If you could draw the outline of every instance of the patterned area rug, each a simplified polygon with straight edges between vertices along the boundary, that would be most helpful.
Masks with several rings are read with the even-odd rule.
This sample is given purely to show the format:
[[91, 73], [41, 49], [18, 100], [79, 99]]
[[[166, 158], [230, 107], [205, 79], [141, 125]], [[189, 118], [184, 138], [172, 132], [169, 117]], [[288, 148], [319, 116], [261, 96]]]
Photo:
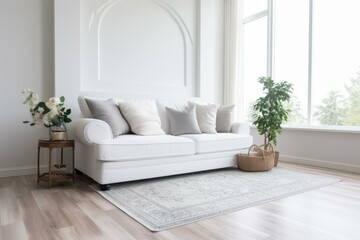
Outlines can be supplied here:
[[252, 173], [239, 171], [238, 169], [226, 169], [167, 177], [112, 185], [110, 191], [100, 192], [97, 185], [90, 186], [109, 201], [132, 217], [152, 231], [159, 231], [227, 213], [264, 203], [335, 183], [341, 180], [286, 170], [278, 167], [268, 172], [260, 172]]

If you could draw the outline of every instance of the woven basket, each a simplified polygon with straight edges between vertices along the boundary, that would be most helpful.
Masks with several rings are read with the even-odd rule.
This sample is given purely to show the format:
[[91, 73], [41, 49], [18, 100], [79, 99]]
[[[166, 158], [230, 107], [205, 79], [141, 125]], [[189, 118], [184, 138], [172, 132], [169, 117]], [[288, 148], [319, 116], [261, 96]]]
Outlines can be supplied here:
[[[265, 151], [260, 147], [256, 145], [252, 145], [249, 149], [248, 154], [238, 154], [237, 160], [239, 169], [246, 171], [252, 172], [257, 171], [267, 171], [271, 170], [274, 166], [274, 150], [271, 144], [271, 151]], [[256, 153], [254, 155], [249, 153], [251, 152], [251, 151]]]

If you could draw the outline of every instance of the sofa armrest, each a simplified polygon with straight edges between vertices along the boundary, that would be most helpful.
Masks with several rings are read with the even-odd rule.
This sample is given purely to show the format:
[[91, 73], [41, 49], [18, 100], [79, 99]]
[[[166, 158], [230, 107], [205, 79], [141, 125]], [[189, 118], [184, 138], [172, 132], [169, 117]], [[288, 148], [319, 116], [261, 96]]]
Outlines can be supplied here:
[[244, 134], [249, 135], [250, 133], [250, 127], [249, 125], [245, 123], [236, 122], [232, 124], [230, 132], [233, 133], [240, 134]]
[[105, 122], [101, 120], [90, 118], [82, 118], [75, 121], [75, 132], [76, 136], [83, 144], [87, 145], [91, 145], [101, 140], [104, 140], [113, 139], [113, 136], [112, 131], [109, 125]]

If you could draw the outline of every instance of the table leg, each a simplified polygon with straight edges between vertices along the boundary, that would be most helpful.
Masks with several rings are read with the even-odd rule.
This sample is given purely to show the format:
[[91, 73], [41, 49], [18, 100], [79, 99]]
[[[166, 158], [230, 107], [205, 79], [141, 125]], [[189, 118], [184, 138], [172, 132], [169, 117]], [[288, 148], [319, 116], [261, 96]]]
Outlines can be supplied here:
[[40, 148], [38, 145], [38, 151], [37, 166], [37, 183], [39, 183], [40, 169]]
[[73, 183], [75, 183], [75, 168], [74, 164], [75, 160], [74, 162], [75, 154], [75, 146], [73, 146], [72, 149], [72, 171], [73, 179]]
[[49, 174], [48, 178], [49, 182], [49, 189], [51, 189], [52, 180], [51, 176], [52, 177], [51, 169], [52, 167], [52, 148], [49, 148], [49, 157], [48, 155], [49, 159], [48, 158], [49, 162], [49, 171], [48, 175]]
[[61, 167], [63, 167], [63, 148], [61, 148]]

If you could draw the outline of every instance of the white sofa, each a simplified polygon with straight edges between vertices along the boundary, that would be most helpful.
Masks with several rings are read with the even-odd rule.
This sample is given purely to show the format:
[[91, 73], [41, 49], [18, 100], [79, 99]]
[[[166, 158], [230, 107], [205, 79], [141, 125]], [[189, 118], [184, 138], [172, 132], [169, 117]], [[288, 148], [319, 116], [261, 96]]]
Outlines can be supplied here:
[[[237, 166], [236, 156], [239, 152], [251, 146], [253, 142], [249, 126], [243, 123], [234, 123], [232, 124], [230, 133], [202, 134], [186, 134], [179, 136], [175, 136], [169, 135], [166, 116], [158, 108], [161, 121], [161, 126], [167, 134], [165, 135], [143, 136], [132, 134], [121, 135], [114, 138], [111, 129], [107, 123], [103, 121], [89, 117], [90, 114], [83, 96], [79, 96], [78, 100], [82, 114], [86, 117], [78, 119], [75, 123], [76, 138], [84, 151], [84, 156], [80, 159], [76, 159], [76, 169], [84, 173], [99, 183], [102, 190], [106, 190], [110, 188], [110, 184], [114, 183], [159, 177], [213, 169], [232, 167]], [[155, 102], [159, 107], [159, 103], [172, 105], [171, 101], [157, 100], [147, 100]], [[182, 104], [187, 104], [185, 100]]]

